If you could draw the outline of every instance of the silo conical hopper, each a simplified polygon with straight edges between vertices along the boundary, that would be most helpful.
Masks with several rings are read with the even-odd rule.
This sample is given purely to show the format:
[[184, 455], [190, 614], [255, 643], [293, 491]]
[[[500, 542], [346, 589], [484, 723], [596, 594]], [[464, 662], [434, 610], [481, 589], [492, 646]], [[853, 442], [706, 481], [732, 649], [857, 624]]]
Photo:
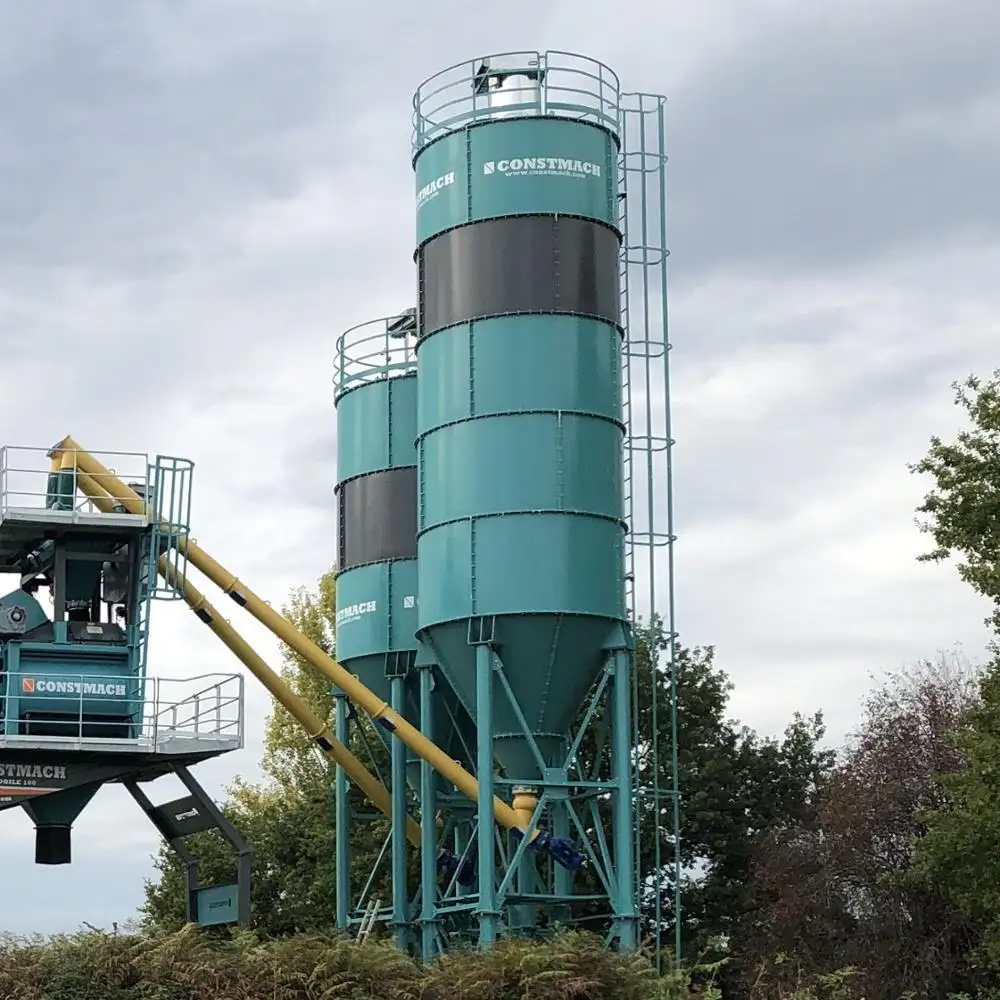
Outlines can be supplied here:
[[[419, 636], [428, 644], [467, 710], [476, 718], [476, 640], [489, 633], [507, 681], [548, 766], [562, 765], [566, 735], [605, 659], [607, 646], [625, 621], [620, 291], [619, 284], [617, 81], [608, 69], [608, 98], [596, 98], [593, 113], [567, 118], [546, 113], [540, 86], [546, 70], [542, 60], [501, 65], [483, 59], [475, 72], [474, 110], [431, 121], [417, 96], [415, 158], [419, 300], [418, 405], [419, 520], [418, 525]], [[499, 676], [492, 692], [495, 757], [513, 779], [538, 779], [541, 770]], [[550, 81], [546, 101], [556, 100]]]
[[[417, 655], [416, 477], [416, 363], [413, 348], [414, 315], [412, 310], [399, 316], [376, 320], [348, 330], [338, 341], [335, 380], [337, 419], [338, 576], [336, 590], [336, 645], [338, 660], [386, 702], [390, 702], [391, 676], [406, 675], [404, 715], [414, 725], [419, 723], [419, 684], [414, 662]], [[460, 702], [442, 677], [435, 683], [435, 741], [458, 760], [467, 759], [466, 747], [475, 748], [474, 729]], [[419, 789], [419, 762], [408, 764], [408, 785]], [[391, 736], [379, 727], [378, 732], [388, 746]]]

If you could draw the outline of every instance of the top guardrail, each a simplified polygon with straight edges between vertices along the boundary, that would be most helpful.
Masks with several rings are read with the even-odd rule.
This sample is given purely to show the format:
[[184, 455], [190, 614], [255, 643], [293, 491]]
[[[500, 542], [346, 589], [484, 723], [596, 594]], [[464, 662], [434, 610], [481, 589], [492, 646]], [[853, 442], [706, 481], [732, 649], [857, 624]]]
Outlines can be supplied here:
[[[77, 488], [77, 470], [74, 462], [65, 470], [70, 480], [65, 489], [60, 488], [53, 496], [51, 478], [53, 473], [49, 449], [42, 447], [6, 445], [0, 447], [0, 518], [14, 512], [26, 513], [33, 510], [64, 511], [69, 513], [90, 514], [99, 513], [92, 503]], [[91, 453], [115, 474], [140, 492], [149, 492], [149, 457], [147, 453], [112, 451], [100, 451]]]
[[416, 343], [417, 321], [415, 309], [409, 309], [399, 315], [381, 318], [360, 324], [348, 330], [337, 339], [334, 380], [336, 400], [349, 389], [377, 380], [410, 374], [416, 371]]
[[412, 154], [414, 158], [427, 145], [442, 136], [473, 123], [509, 117], [558, 117], [597, 124], [619, 136], [621, 91], [618, 77], [610, 68], [588, 57], [557, 50], [500, 53], [456, 64], [425, 80], [418, 88], [413, 99]]

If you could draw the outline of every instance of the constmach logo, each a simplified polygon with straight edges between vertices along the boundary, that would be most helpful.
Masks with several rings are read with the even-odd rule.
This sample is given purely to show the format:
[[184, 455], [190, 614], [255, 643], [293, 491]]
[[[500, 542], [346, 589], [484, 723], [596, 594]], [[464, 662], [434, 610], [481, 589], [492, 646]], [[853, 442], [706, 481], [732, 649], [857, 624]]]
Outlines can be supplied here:
[[451, 171], [436, 178], [419, 189], [416, 196], [416, 207], [419, 209], [428, 201], [437, 196], [441, 189], [454, 184], [455, 180], [455, 172]]
[[506, 175], [558, 176], [575, 177], [601, 177], [601, 164], [575, 159], [545, 156], [543, 157], [524, 157], [485, 161], [483, 165], [483, 175], [490, 175], [498, 173]]
[[376, 611], [377, 605], [375, 601], [368, 601], [350, 605], [337, 610], [336, 617], [336, 625], [338, 626], [357, 621], [363, 616]]
[[104, 697], [126, 697], [126, 685], [121, 683], [60, 681], [27, 677], [21, 677], [21, 693], [26, 694], [67, 694]]

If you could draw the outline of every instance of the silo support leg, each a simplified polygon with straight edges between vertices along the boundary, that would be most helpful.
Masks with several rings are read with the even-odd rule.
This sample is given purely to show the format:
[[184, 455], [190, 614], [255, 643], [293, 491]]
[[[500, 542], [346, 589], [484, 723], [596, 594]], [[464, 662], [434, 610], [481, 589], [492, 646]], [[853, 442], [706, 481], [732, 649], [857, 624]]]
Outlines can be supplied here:
[[[572, 917], [571, 905], [565, 901], [573, 894], [573, 872], [561, 866], [556, 865], [553, 873], [555, 894], [559, 901], [553, 908], [552, 917], [556, 923], [568, 925]], [[571, 835], [571, 823], [565, 802], [560, 804], [559, 808], [553, 811], [552, 821], [553, 833], [558, 837], [569, 839]]]
[[486, 644], [480, 644], [476, 647], [477, 699], [478, 861], [479, 902], [477, 910], [480, 924], [479, 943], [481, 947], [493, 944], [499, 935], [500, 914], [497, 906], [494, 833], [493, 784], [493, 650]]
[[[426, 962], [437, 954], [437, 885], [436, 852], [437, 828], [436, 824], [437, 774], [426, 760], [421, 760], [420, 775], [421, 803], [421, 914], [420, 918], [421, 934], [421, 955]], [[434, 679], [430, 665], [421, 665], [419, 669], [420, 712], [421, 730], [430, 741], [434, 739], [433, 713], [432, 702]]]
[[631, 664], [629, 650], [621, 649], [612, 653], [614, 670], [614, 684], [612, 694], [614, 727], [613, 750], [613, 777], [615, 788], [613, 805], [614, 842], [613, 846], [617, 878], [615, 890], [617, 898], [613, 902], [615, 934], [621, 951], [633, 951], [638, 945], [638, 921], [635, 896], [635, 859], [633, 835], [634, 816], [631, 757]]
[[[338, 762], [335, 779], [335, 891], [336, 925], [339, 930], [346, 930], [349, 923], [351, 881], [350, 860], [350, 814], [348, 780], [344, 767]], [[334, 688], [336, 738], [346, 747], [349, 743], [349, 723], [347, 697], [339, 689]]]
[[[398, 949], [405, 951], [408, 945], [409, 897], [407, 882], [406, 799], [406, 765], [407, 747], [399, 738], [393, 738], [391, 745], [392, 846], [392, 893], [393, 902], [392, 919], [394, 940]], [[403, 714], [405, 697], [403, 676], [393, 676], [390, 680], [390, 694], [391, 706], [396, 713]]]

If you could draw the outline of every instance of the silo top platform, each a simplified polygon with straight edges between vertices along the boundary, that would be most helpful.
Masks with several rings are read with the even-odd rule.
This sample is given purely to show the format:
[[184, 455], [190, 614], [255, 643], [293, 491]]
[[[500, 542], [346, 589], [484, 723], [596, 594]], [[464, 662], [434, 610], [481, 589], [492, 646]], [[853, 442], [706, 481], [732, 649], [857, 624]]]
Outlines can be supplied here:
[[619, 138], [621, 95], [618, 77], [610, 68], [588, 57], [558, 50], [500, 53], [453, 65], [424, 81], [418, 88], [413, 99], [412, 153], [414, 158], [429, 144], [450, 133], [471, 125], [515, 117], [556, 117], [600, 126]]
[[[46, 506], [50, 462], [45, 448], [6, 445], [0, 448], [0, 567], [9, 566], [39, 538], [56, 536], [70, 529], [85, 529], [88, 533], [117, 535], [146, 529], [149, 525], [148, 516], [125, 511], [101, 512], [75, 490], [67, 509], [56, 509]], [[149, 469], [148, 456], [143, 453], [105, 452], [95, 454], [121, 477], [144, 491], [148, 485]]]
[[337, 339], [334, 381], [336, 400], [350, 390], [377, 380], [414, 374], [417, 366], [415, 347], [415, 337], [417, 325], [416, 309], [412, 307], [399, 314], [371, 320], [348, 329]]

